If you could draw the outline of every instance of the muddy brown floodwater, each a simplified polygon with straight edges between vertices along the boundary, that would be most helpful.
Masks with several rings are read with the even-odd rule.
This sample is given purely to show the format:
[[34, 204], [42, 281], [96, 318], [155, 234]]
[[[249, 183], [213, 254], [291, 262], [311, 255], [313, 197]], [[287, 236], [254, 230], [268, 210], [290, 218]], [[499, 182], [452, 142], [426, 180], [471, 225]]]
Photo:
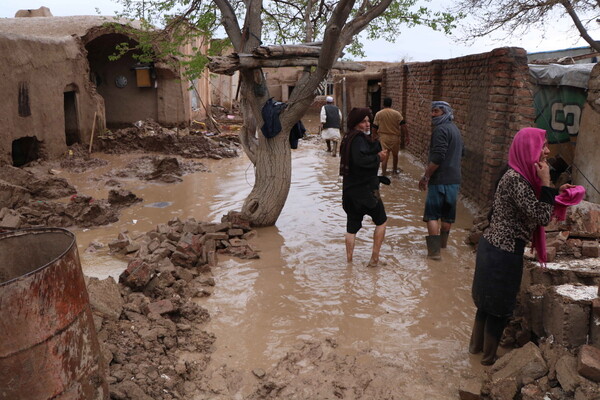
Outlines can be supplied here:
[[[382, 195], [388, 216], [388, 227], [381, 257], [387, 264], [367, 269], [374, 226], [368, 217], [357, 237], [354, 263], [346, 264], [344, 252], [345, 215], [341, 206], [341, 180], [338, 175], [339, 160], [324, 151], [324, 144], [314, 137], [300, 142], [299, 149], [293, 151], [292, 185], [287, 202], [275, 227], [259, 228], [256, 243], [260, 251], [259, 260], [242, 260], [220, 256], [218, 266], [213, 269], [216, 285], [213, 295], [198, 301], [212, 314], [206, 329], [217, 337], [211, 363], [214, 370], [225, 367], [239, 372], [237, 399], [249, 394], [256, 382], [252, 370], [269, 370], [287, 353], [303, 341], [333, 338], [341, 354], [362, 352], [400, 366], [408, 384], [400, 389], [407, 399], [456, 399], [459, 385], [465, 380], [482, 376], [483, 371], [478, 358], [469, 355], [467, 349], [474, 308], [470, 296], [474, 259], [473, 249], [463, 242], [472, 223], [472, 213], [462, 203], [442, 261], [427, 260], [425, 243], [426, 227], [421, 220], [424, 194], [417, 189], [417, 181], [423, 167], [408, 155], [400, 156], [401, 174], [393, 177], [391, 186], [382, 186]], [[119, 222], [110, 226], [75, 231], [85, 274], [102, 278], [112, 274], [116, 279], [126, 264], [105, 253], [92, 254], [84, 251], [92, 241], [107, 243], [115, 238], [121, 229], [143, 233], [174, 217], [216, 222], [229, 210], [239, 210], [253, 183], [253, 169], [247, 157], [218, 160], [200, 160], [211, 170], [184, 176], [182, 183], [168, 184], [122, 180], [124, 187], [145, 200], [122, 211]], [[107, 189], [92, 178], [130, 161], [132, 156], [93, 154], [109, 161], [109, 166], [78, 175], [62, 173], [83, 194], [106, 198]]]

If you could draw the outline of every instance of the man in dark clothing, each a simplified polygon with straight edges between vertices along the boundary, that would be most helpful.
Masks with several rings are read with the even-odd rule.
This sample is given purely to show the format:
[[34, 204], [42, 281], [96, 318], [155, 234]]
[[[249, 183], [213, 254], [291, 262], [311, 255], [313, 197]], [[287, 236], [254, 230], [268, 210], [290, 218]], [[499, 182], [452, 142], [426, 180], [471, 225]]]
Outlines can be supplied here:
[[457, 199], [461, 181], [461, 160], [463, 153], [463, 143], [460, 131], [453, 122], [453, 111], [448, 103], [441, 101], [433, 101], [432, 106], [432, 114], [433, 130], [429, 150], [428, 162], [423, 176], [419, 182], [419, 189], [428, 191], [423, 219], [427, 223], [428, 235], [426, 239], [429, 259], [441, 259], [440, 249], [446, 247], [451, 225], [455, 221]]
[[379, 255], [385, 234], [387, 217], [383, 203], [379, 194], [379, 180], [377, 173], [382, 159], [387, 156], [387, 151], [382, 149], [379, 140], [371, 135], [370, 129], [371, 111], [367, 108], [353, 108], [348, 116], [348, 131], [342, 141], [340, 151], [341, 160], [340, 165], [340, 173], [343, 177], [343, 193], [342, 198], [343, 208], [347, 215], [347, 222], [345, 238], [347, 261], [352, 262], [356, 235], [362, 226], [362, 220], [365, 215], [370, 215], [376, 225], [373, 239], [373, 247], [372, 254], [368, 267], [377, 267], [379, 260]]
[[[334, 100], [332, 96], [326, 96], [326, 104], [321, 109], [320, 115], [321, 131], [321, 137], [326, 140], [327, 148], [327, 152], [332, 152], [332, 156], [336, 158], [338, 143], [341, 139], [340, 129], [341, 125], [341, 112], [338, 107], [333, 104]], [[333, 150], [332, 147], [332, 142], [333, 144]]]

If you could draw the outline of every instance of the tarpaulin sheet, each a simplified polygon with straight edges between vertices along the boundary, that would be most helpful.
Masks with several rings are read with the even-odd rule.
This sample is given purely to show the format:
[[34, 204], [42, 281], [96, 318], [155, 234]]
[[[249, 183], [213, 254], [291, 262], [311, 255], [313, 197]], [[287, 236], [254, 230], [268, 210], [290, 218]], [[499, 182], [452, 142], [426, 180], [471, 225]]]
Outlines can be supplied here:
[[588, 88], [589, 77], [592, 69], [596, 64], [592, 63], [587, 63], [583, 64], [576, 64], [568, 65], [550, 64], [546, 65], [530, 64], [528, 65], [531, 76], [534, 78], [534, 82], [539, 85], [571, 86], [586, 89]]

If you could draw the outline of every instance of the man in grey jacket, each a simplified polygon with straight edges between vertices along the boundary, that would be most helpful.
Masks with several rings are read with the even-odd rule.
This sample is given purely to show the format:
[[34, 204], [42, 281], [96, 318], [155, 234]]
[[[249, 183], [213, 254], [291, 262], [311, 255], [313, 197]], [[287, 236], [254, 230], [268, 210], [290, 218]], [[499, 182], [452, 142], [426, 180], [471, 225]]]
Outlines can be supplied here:
[[441, 256], [440, 249], [446, 247], [451, 226], [455, 222], [457, 201], [461, 180], [461, 161], [464, 147], [460, 131], [453, 122], [454, 117], [452, 107], [445, 101], [433, 101], [432, 106], [432, 118], [433, 128], [429, 150], [428, 162], [423, 176], [419, 182], [419, 189], [427, 191], [423, 220], [427, 223], [428, 234], [426, 238], [428, 254], [428, 258], [439, 260]]

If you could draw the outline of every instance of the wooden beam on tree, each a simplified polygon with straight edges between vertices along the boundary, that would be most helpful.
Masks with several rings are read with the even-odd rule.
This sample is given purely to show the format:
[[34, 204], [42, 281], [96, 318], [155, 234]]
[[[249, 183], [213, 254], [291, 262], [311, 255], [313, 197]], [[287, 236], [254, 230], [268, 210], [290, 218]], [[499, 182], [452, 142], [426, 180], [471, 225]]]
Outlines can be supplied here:
[[208, 66], [209, 70], [214, 73], [226, 75], [233, 75], [239, 68], [239, 59], [236, 54], [232, 54], [225, 56], [221, 56], [209, 57], [209, 61]]
[[271, 46], [260, 46], [253, 50], [252, 55], [262, 58], [285, 58], [302, 56], [311, 57], [318, 57], [321, 51], [320, 47], [315, 46], [297, 45], [275, 45]]
[[[239, 69], [274, 68], [283, 67], [294, 67], [292, 66], [304, 67], [317, 66], [318, 62], [318, 58], [314, 57], [296, 57], [288, 58], [268, 59], [256, 58], [249, 54], [232, 54], [227, 56], [209, 57], [209, 62], [208, 67], [211, 72], [219, 74], [232, 75]], [[350, 61], [338, 61], [333, 64], [332, 69], [360, 72], [366, 69], [364, 65]]]

